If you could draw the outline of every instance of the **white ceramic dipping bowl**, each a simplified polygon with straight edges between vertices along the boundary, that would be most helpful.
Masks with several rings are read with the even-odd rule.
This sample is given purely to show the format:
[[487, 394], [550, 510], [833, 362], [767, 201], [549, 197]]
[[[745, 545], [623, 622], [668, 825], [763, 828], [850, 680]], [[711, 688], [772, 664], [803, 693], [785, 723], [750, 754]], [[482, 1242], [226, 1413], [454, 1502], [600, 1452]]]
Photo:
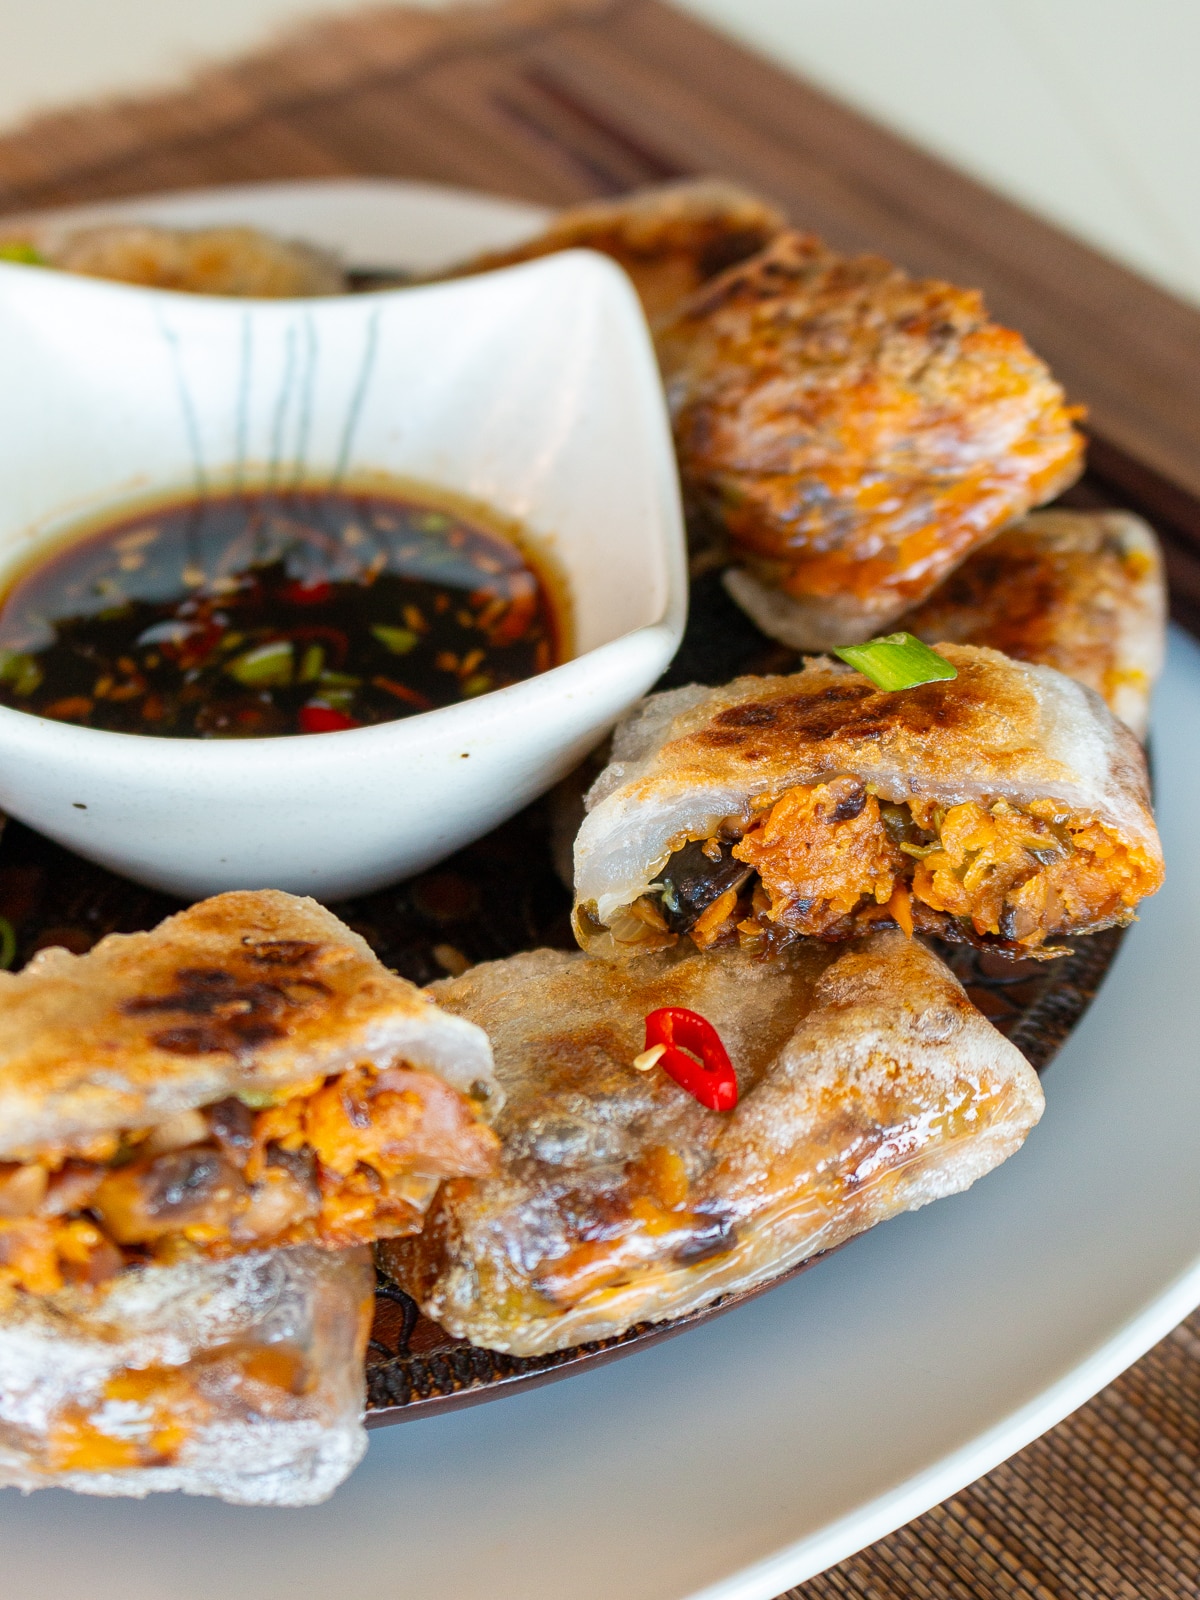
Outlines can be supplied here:
[[650, 340], [635, 297], [620, 271], [595, 254], [571, 253], [475, 279], [375, 295], [286, 302], [224, 301], [152, 291], [0, 263], [0, 576], [74, 525], [149, 497], [230, 484], [360, 482], [376, 473], [451, 489], [517, 520], [565, 578], [572, 602], [573, 657], [561, 666], [503, 690], [397, 722], [325, 735], [221, 741], [144, 737], [84, 729], [0, 706], [0, 807], [72, 849], [138, 880], [190, 898], [234, 887], [270, 886], [328, 898], [368, 890], [423, 868], [496, 825], [566, 773], [663, 671], [681, 637], [687, 603], [684, 541], [670, 434]]

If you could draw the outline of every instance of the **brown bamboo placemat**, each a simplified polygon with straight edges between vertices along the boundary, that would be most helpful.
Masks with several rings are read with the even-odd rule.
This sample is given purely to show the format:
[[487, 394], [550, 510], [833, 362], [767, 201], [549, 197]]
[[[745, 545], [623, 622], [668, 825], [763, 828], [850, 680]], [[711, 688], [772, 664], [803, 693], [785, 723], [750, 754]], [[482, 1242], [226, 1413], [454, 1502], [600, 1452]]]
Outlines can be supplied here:
[[[317, 24], [254, 56], [207, 71], [179, 92], [46, 116], [0, 139], [0, 213], [161, 189], [284, 177], [391, 175], [462, 184], [556, 204], [700, 171], [722, 172], [778, 199], [798, 221], [845, 248], [884, 250], [911, 267], [983, 286], [995, 311], [1025, 331], [1091, 413], [1100, 475], [1154, 507], [1168, 544], [1177, 616], [1196, 628], [1200, 608], [1200, 313], [656, 0], [511, 0], [444, 13], [389, 7]], [[1088, 1405], [968, 1490], [792, 1593], [792, 1600], [983, 1600], [1013, 1596], [1118, 1600], [1200, 1595], [1200, 1312]]]

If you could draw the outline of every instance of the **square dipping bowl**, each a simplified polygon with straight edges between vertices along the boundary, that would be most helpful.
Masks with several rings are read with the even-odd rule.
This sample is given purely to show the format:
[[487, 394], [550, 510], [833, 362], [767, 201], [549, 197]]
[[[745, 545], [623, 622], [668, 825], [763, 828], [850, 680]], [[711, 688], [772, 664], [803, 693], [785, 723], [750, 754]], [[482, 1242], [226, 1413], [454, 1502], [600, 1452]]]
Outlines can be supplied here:
[[687, 594], [684, 538], [671, 436], [652, 346], [637, 300], [621, 272], [597, 254], [572, 252], [477, 278], [369, 295], [272, 302], [207, 299], [80, 278], [32, 267], [0, 263], [0, 582], [80, 528], [176, 498], [235, 486], [428, 487], [476, 501], [521, 526], [532, 553], [561, 576], [569, 597], [571, 658], [540, 675], [463, 702], [385, 724], [319, 735], [221, 740], [130, 735], [94, 730], [0, 706], [0, 808], [70, 848], [124, 875], [185, 897], [263, 885], [328, 898], [366, 891], [425, 868], [498, 824], [566, 774], [663, 672], [683, 634]]

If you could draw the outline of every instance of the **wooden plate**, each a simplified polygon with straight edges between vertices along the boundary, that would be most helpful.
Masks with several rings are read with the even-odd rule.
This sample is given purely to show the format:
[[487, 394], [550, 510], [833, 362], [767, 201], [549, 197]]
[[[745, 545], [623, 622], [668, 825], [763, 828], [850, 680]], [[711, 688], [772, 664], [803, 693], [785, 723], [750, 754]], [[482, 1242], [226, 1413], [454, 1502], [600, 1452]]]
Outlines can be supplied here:
[[[571, 949], [569, 893], [555, 870], [551, 847], [553, 800], [540, 801], [485, 838], [412, 880], [332, 908], [369, 941], [383, 962], [420, 985], [467, 965], [544, 945]], [[615, 1359], [637, 1347], [675, 1335], [804, 1271], [811, 1261], [750, 1292], [724, 1297], [702, 1311], [666, 1323], [638, 1325], [619, 1337], [533, 1358], [517, 1358], [474, 1347], [425, 1318], [408, 1295], [381, 1277], [367, 1367], [368, 1425], [379, 1426], [497, 1397]], [[49, 944], [81, 953], [108, 932], [128, 932], [151, 927], [180, 904], [82, 860], [18, 823], [9, 823], [0, 844], [0, 912], [16, 933], [15, 967]], [[1090, 1004], [1117, 950], [1121, 929], [1080, 940], [1073, 955], [1054, 962], [1016, 962], [956, 945], [939, 949], [984, 1014], [1021, 1049], [1039, 1071], [1049, 1062]], [[719, 684], [743, 672], [792, 671], [799, 657], [764, 638], [727, 598], [700, 534], [697, 539], [689, 624], [681, 648], [659, 687], [697, 681]], [[1073, 504], [1155, 509], [1091, 475], [1065, 498]]]

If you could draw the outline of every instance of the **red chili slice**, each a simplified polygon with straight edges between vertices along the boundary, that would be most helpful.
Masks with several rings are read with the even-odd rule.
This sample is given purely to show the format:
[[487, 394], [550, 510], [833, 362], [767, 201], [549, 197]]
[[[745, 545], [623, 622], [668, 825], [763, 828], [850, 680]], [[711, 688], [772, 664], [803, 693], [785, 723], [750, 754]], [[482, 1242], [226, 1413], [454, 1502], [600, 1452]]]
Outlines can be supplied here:
[[305, 705], [299, 711], [299, 722], [303, 733], [323, 733], [349, 730], [362, 725], [359, 721], [336, 709], [321, 705]]
[[669, 1076], [708, 1109], [724, 1112], [735, 1108], [738, 1100], [737, 1078], [728, 1055], [715, 1027], [700, 1014], [683, 1007], [663, 1007], [646, 1016], [646, 1049], [663, 1046], [658, 1063]]
[[328, 581], [319, 579], [311, 581], [295, 581], [287, 584], [280, 590], [280, 597], [288, 603], [303, 605], [312, 605], [321, 603], [329, 599], [333, 593], [333, 585]]

